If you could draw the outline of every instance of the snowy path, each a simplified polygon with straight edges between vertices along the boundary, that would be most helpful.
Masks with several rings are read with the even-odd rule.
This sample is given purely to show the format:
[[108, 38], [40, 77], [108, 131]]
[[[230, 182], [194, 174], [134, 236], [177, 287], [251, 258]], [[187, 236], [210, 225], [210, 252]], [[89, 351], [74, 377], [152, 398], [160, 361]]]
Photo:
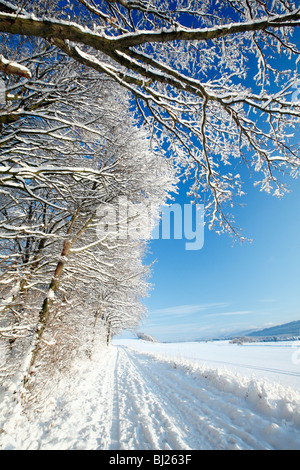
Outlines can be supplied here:
[[45, 419], [29, 424], [19, 423], [2, 437], [2, 449], [56, 449], [151, 450], [242, 449], [300, 449], [300, 405], [299, 396], [281, 396], [264, 391], [253, 381], [242, 383], [235, 377], [218, 375], [217, 371], [190, 370], [181, 364], [175, 365], [173, 361], [161, 360], [148, 354], [118, 345], [109, 348], [100, 362], [86, 370], [82, 369], [80, 376], [58, 393], [55, 403]]
[[283, 424], [270, 421], [269, 412], [266, 417], [260, 412], [255, 412], [254, 406], [247, 406], [245, 399], [232, 393], [226, 393], [222, 387], [215, 386], [204, 379], [200, 380], [182, 370], [175, 369], [166, 364], [157, 362], [138, 352], [126, 348], [118, 347], [117, 373], [119, 401], [119, 449], [263, 449], [284, 446], [300, 448], [300, 433], [294, 435], [288, 427], [284, 430], [279, 426]]

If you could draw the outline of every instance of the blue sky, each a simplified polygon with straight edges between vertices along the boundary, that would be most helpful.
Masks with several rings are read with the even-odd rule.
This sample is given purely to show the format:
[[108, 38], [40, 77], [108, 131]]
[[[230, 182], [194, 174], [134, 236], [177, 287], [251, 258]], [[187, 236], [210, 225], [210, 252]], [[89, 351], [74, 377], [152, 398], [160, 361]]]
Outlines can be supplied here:
[[[152, 280], [153, 288], [150, 296], [145, 302], [149, 312], [147, 319], [143, 321], [140, 330], [155, 336], [159, 341], [177, 341], [209, 338], [244, 330], [278, 324], [300, 319], [300, 186], [300, 180], [288, 180], [293, 192], [280, 199], [262, 192], [253, 187], [252, 180], [246, 183], [246, 195], [243, 199], [247, 206], [235, 210], [236, 221], [244, 230], [244, 235], [252, 239], [252, 243], [236, 243], [227, 235], [220, 235], [205, 229], [204, 247], [198, 251], [185, 251], [185, 240], [153, 240], [150, 245], [150, 251], [147, 261], [157, 260], [153, 272]], [[186, 202], [182, 192], [175, 202], [181, 203]]]
[[[160, 341], [182, 341], [213, 338], [253, 329], [257, 329], [300, 319], [300, 179], [296, 180], [289, 178], [285, 181], [293, 191], [281, 199], [262, 192], [253, 186], [255, 179], [260, 179], [255, 174], [252, 180], [243, 170], [242, 174], [245, 184], [243, 191], [247, 194], [240, 202], [246, 206], [236, 207], [233, 212], [238, 226], [243, 228], [243, 235], [254, 241], [236, 244], [228, 235], [219, 235], [205, 228], [203, 249], [196, 251], [189, 251], [185, 249], [186, 240], [153, 240], [150, 245], [150, 252], [146, 261], [150, 263], [155, 260], [152, 279], [153, 289], [145, 303], [148, 309], [148, 316], [139, 327], [140, 331], [154, 336]], [[249, 56], [249, 83], [255, 91], [253, 76], [257, 66]], [[185, 195], [186, 191], [183, 187], [181, 192], [174, 202], [181, 204], [189, 202]], [[290, 64], [283, 55], [280, 59], [280, 67], [289, 69]], [[298, 146], [299, 140], [299, 133], [294, 137]]]
[[[281, 199], [260, 191], [253, 183], [261, 177], [254, 175], [251, 179], [247, 170], [240, 167], [238, 169], [245, 184], [243, 190], [246, 194], [240, 201], [245, 207], [236, 206], [233, 212], [237, 225], [243, 229], [243, 235], [254, 241], [243, 243], [235, 242], [227, 235], [219, 235], [205, 228], [203, 249], [196, 251], [185, 251], [186, 240], [152, 240], [150, 247], [150, 251], [147, 261], [151, 262], [156, 258], [152, 279], [153, 289], [149, 297], [145, 302], [149, 312], [148, 317], [140, 326], [140, 330], [155, 336], [159, 341], [181, 341], [211, 338], [252, 329], [257, 329], [300, 319], [300, 181], [287, 177], [284, 182], [290, 186], [291, 192]], [[185, 195], [187, 189], [183, 189], [174, 202], [181, 204], [189, 202]], [[294, 143], [299, 146], [299, 132], [295, 134]], [[282, 67], [289, 68], [286, 60], [281, 58]], [[251, 72], [248, 78], [253, 86]]]

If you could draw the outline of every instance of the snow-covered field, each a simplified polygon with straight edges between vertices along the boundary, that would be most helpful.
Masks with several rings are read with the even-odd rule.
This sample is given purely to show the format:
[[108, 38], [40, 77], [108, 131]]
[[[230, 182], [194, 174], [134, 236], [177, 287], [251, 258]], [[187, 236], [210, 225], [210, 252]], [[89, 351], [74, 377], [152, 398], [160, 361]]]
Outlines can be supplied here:
[[53, 449], [144, 450], [249, 449], [300, 449], [299, 343], [286, 345], [279, 343], [238, 346], [224, 342], [206, 343], [154, 344], [136, 340], [118, 340], [112, 346], [103, 350], [91, 361], [77, 361], [71, 379], [63, 381], [38, 416], [30, 422], [17, 414], [5, 417], [5, 422], [0, 423], [0, 444], [3, 449]]
[[153, 343], [144, 341], [132, 340], [116, 340], [115, 344], [130, 346], [139, 350], [156, 354], [179, 361], [186, 359], [191, 362], [225, 371], [229, 370], [249, 377], [253, 375], [259, 378], [267, 379], [285, 386], [291, 386], [300, 393], [300, 341], [295, 341], [244, 343], [244, 345], [232, 344], [228, 341], [194, 342], [170, 343]]

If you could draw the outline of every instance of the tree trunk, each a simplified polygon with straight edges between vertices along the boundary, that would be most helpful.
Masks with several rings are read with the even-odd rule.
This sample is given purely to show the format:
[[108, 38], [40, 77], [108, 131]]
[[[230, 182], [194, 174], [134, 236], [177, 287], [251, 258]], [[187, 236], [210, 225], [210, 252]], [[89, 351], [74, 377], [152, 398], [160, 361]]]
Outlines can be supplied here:
[[28, 389], [28, 384], [33, 371], [34, 366], [41, 349], [42, 338], [45, 331], [49, 322], [51, 314], [51, 308], [53, 304], [55, 299], [55, 295], [58, 291], [59, 287], [65, 264], [65, 258], [69, 255], [71, 244], [69, 241], [65, 241], [63, 247], [61, 254], [61, 259], [58, 263], [55, 270], [54, 275], [50, 284], [46, 298], [44, 300], [42, 308], [39, 314], [39, 319], [36, 330], [28, 369], [26, 374], [24, 378], [24, 387]]
[[110, 343], [111, 339], [111, 323], [112, 322], [108, 321], [107, 326], [107, 347]]

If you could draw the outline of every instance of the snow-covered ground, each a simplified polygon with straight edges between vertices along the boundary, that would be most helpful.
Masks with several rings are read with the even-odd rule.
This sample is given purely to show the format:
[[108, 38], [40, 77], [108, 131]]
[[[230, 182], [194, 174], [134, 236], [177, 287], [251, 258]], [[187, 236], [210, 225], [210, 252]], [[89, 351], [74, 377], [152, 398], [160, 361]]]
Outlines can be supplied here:
[[179, 361], [186, 359], [191, 362], [225, 371], [227, 370], [251, 377], [253, 376], [292, 387], [300, 393], [300, 341], [264, 342], [237, 344], [232, 344], [228, 341], [194, 342], [170, 343], [153, 343], [144, 341], [132, 340], [114, 340], [115, 344], [124, 345], [136, 348], [141, 351], [153, 353]]
[[[6, 416], [6, 422], [1, 424], [0, 443], [3, 449], [55, 449], [142, 450], [247, 449], [300, 449], [300, 395], [296, 385], [299, 380], [299, 367], [296, 363], [299, 343], [285, 348], [281, 345], [261, 345], [237, 346], [226, 343], [153, 344], [140, 341], [114, 341], [113, 346], [103, 350], [91, 361], [78, 361], [70, 379], [63, 381], [38, 415], [31, 422], [18, 415]], [[287, 382], [272, 381], [277, 377]], [[267, 347], [273, 348], [271, 353]]]

